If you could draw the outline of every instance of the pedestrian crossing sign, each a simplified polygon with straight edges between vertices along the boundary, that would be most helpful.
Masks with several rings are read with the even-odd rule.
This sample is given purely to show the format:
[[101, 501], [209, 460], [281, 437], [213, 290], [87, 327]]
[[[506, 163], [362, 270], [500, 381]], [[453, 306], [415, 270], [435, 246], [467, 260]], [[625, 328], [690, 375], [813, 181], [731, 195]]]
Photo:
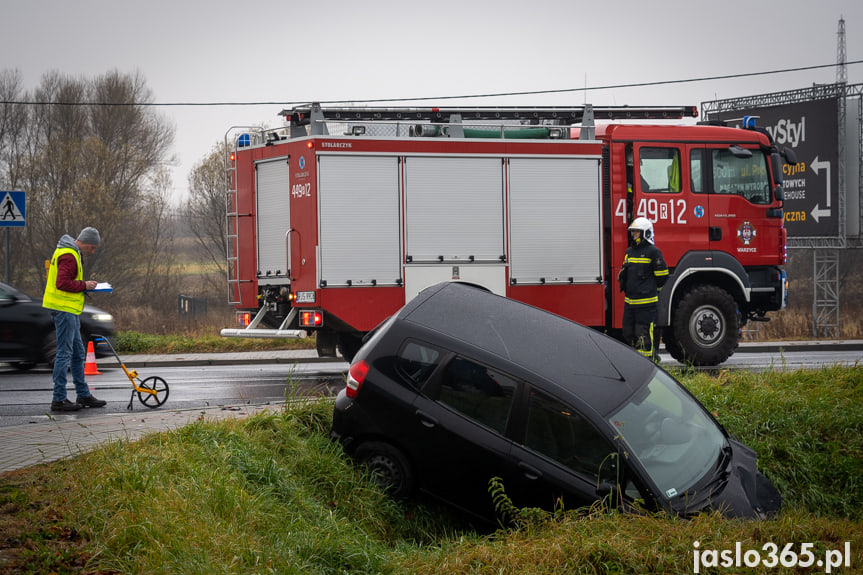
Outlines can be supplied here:
[[25, 191], [0, 191], [0, 227], [21, 227], [25, 226], [25, 216], [26, 212]]

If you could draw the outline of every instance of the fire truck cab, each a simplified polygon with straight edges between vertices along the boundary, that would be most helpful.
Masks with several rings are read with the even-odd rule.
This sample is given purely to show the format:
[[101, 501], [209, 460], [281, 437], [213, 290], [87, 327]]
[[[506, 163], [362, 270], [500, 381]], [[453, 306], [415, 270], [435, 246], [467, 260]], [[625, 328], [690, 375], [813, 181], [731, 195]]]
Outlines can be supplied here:
[[[672, 273], [661, 294], [657, 321], [667, 350], [677, 360], [698, 365], [718, 365], [734, 352], [746, 321], [762, 321], [786, 304], [786, 232], [783, 226], [782, 157], [765, 131], [710, 125], [661, 125], [652, 121], [695, 116], [695, 108], [368, 108], [326, 109], [314, 105], [282, 111], [287, 125], [276, 130], [244, 131], [231, 137], [227, 170], [229, 299], [249, 321], [247, 327], [222, 330], [226, 337], [301, 337], [315, 332], [319, 354], [352, 357], [365, 334], [428, 286], [444, 281], [469, 282], [614, 335], [619, 335], [624, 304], [616, 280], [630, 238], [626, 228], [633, 218], [643, 215], [654, 223], [656, 240]], [[549, 342], [565, 351], [567, 342]]]

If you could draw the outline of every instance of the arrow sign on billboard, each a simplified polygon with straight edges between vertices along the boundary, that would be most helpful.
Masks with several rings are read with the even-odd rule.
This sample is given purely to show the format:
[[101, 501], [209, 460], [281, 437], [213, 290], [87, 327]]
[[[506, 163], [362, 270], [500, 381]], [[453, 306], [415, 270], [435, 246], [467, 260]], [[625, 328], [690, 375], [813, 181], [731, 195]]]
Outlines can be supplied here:
[[817, 223], [819, 223], [819, 217], [829, 217], [831, 214], [831, 182], [830, 161], [820, 161], [817, 155], [810, 165], [815, 174], [819, 175], [822, 168], [826, 170], [826, 209], [819, 209], [819, 205], [817, 202], [816, 204], [811, 212], [811, 214]]

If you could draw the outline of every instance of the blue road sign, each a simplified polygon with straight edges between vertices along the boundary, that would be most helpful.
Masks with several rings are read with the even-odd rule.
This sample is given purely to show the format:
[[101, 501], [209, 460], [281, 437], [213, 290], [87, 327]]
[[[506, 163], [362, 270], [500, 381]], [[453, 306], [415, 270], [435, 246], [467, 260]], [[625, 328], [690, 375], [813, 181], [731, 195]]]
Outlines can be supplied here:
[[26, 212], [25, 191], [0, 191], [0, 227], [24, 227], [26, 220]]

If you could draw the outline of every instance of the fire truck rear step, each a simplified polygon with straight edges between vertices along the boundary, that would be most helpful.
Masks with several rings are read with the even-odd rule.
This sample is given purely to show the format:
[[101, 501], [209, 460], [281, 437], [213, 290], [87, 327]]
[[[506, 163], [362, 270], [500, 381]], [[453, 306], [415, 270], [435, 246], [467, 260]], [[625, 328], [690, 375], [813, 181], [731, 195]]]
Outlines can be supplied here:
[[295, 308], [287, 315], [278, 329], [256, 329], [268, 311], [265, 307], [260, 310], [246, 328], [242, 329], [222, 329], [220, 333], [222, 337], [253, 338], [286, 338], [299, 339], [306, 338], [307, 334], [306, 330], [302, 330], [284, 329], [286, 325], [289, 325], [297, 315], [297, 309]]

